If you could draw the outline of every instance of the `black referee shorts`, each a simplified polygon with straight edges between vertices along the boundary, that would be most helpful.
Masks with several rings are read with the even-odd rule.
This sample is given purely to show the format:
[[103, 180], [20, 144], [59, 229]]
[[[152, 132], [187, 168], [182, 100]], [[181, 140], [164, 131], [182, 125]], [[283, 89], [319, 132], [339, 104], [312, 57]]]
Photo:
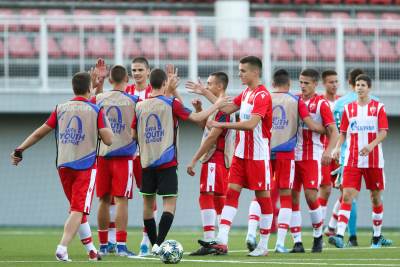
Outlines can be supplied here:
[[162, 169], [151, 168], [147, 168], [143, 170], [142, 182], [141, 186], [140, 191], [143, 195], [152, 195], [157, 194], [161, 196], [177, 196], [178, 192], [178, 183], [177, 170], [177, 166], [173, 166], [173, 167]]

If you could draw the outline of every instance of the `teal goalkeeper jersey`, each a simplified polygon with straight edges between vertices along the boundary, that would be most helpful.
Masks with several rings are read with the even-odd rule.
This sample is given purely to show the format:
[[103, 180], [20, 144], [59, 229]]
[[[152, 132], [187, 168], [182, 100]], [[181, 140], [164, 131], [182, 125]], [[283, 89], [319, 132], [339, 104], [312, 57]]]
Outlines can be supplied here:
[[[351, 91], [338, 99], [335, 104], [333, 110], [333, 115], [335, 119], [339, 132], [340, 130], [340, 126], [342, 117], [344, 110], [345, 105], [346, 105], [357, 100], [358, 96], [356, 92], [352, 91]], [[345, 155], [346, 146], [346, 142], [344, 142], [341, 148], [341, 152], [339, 164], [343, 164]], [[371, 95], [370, 97], [375, 100], [379, 100], [379, 98], [375, 96]]]

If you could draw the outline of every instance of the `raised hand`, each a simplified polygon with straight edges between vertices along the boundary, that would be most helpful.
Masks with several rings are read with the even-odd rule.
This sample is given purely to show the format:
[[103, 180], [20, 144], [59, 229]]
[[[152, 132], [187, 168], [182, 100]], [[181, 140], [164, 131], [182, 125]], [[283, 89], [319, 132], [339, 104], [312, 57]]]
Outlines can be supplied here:
[[108, 76], [109, 70], [106, 65], [104, 59], [100, 58], [98, 58], [96, 62], [95, 69], [96, 72], [98, 77], [103, 80]]
[[194, 108], [195, 108], [196, 112], [200, 112], [202, 109], [202, 103], [200, 99], [196, 98], [192, 100], [191, 103]]
[[224, 96], [226, 97], [219, 97], [215, 103], [219, 109], [230, 103], [232, 103], [232, 98], [228, 96]]
[[185, 85], [185, 89], [186, 88], [188, 92], [197, 94], [201, 95], [205, 95], [205, 92], [207, 89], [201, 81], [200, 78], [199, 78], [197, 83], [192, 81], [187, 81]]

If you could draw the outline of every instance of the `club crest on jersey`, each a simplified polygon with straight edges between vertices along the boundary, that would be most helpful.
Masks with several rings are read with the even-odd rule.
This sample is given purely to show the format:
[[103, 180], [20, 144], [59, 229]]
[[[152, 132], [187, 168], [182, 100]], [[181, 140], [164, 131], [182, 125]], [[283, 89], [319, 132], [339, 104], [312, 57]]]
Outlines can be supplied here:
[[106, 114], [107, 118], [109, 119], [110, 125], [114, 134], [121, 134], [126, 128], [126, 124], [123, 122], [122, 117], [122, 113], [120, 109], [116, 106], [112, 106], [107, 109]]
[[314, 103], [310, 103], [309, 105], [309, 109], [310, 111], [314, 111], [315, 107], [316, 109], [316, 104]]
[[72, 116], [74, 117], [71, 117], [64, 132], [60, 132], [59, 135], [60, 142], [63, 144], [69, 144], [77, 145], [85, 139], [85, 135], [83, 132], [83, 127], [81, 119], [77, 116]]
[[371, 115], [375, 115], [375, 113], [377, 109], [375, 106], [371, 106], [369, 110], [370, 110]]
[[273, 116], [272, 123], [273, 129], [277, 130], [281, 130], [287, 127], [289, 123], [288, 119], [287, 118], [285, 110], [282, 105], [278, 105], [273, 108]]
[[156, 143], [161, 142], [163, 137], [164, 137], [164, 130], [162, 127], [160, 119], [156, 114], [151, 114], [147, 117], [146, 121], [145, 134], [145, 141], [147, 144], [152, 143]]

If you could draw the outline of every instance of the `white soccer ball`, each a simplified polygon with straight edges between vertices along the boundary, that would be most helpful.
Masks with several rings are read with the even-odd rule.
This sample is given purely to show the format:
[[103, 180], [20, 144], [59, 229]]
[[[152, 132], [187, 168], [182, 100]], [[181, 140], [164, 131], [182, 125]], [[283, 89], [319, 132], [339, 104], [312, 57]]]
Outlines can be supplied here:
[[174, 240], [166, 240], [160, 245], [159, 252], [159, 256], [162, 262], [166, 264], [175, 264], [179, 263], [183, 256], [183, 248], [181, 244], [178, 241]]

